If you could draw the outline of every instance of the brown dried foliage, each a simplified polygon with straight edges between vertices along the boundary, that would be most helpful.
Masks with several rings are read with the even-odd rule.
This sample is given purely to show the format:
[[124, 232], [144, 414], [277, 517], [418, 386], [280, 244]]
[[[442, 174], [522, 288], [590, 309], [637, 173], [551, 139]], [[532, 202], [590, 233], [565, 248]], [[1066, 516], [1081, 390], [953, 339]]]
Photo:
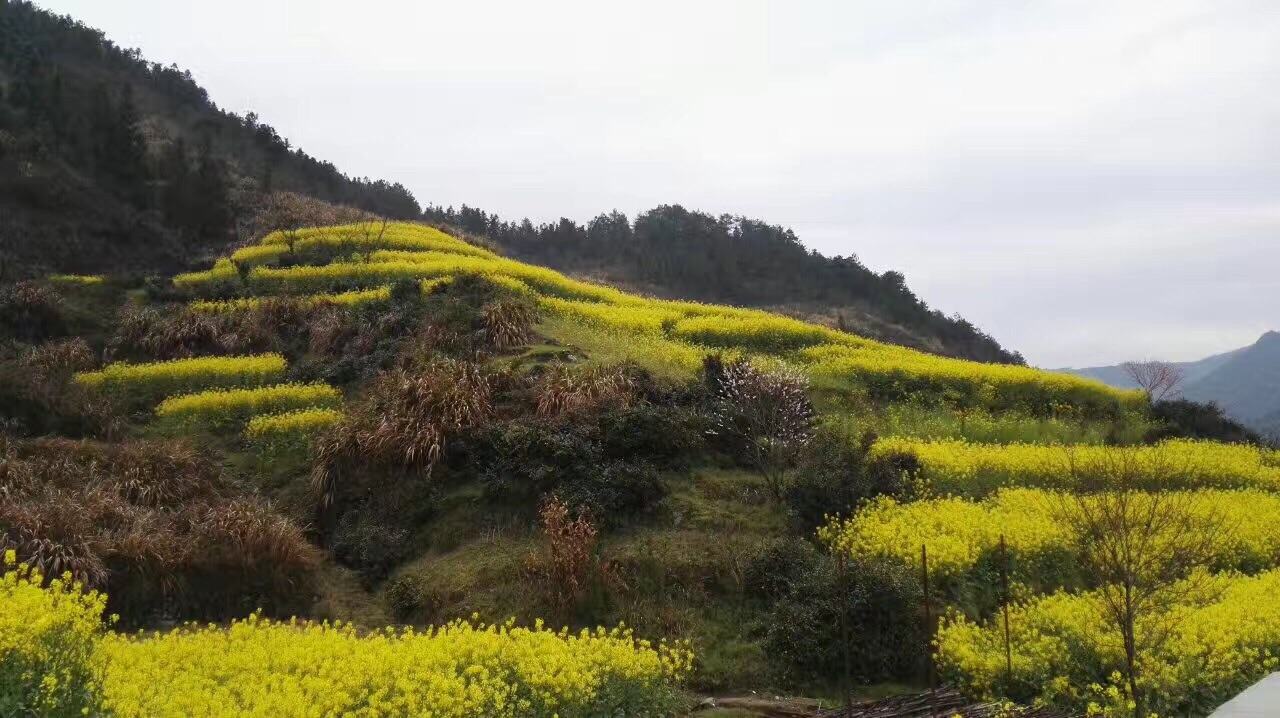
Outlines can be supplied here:
[[584, 512], [571, 519], [568, 506], [556, 497], [549, 497], [541, 506], [539, 512], [542, 535], [546, 542], [544, 556], [530, 565], [531, 572], [542, 582], [547, 603], [562, 614], [578, 606], [589, 592], [593, 581], [607, 573], [607, 566], [596, 557], [597, 530], [588, 513]]
[[485, 305], [482, 310], [483, 332], [484, 340], [488, 345], [499, 349], [503, 349], [528, 343], [533, 335], [532, 328], [537, 319], [536, 311], [528, 301], [517, 298], [503, 298]]
[[427, 477], [443, 455], [448, 434], [486, 421], [492, 413], [492, 393], [486, 377], [476, 364], [449, 359], [436, 359], [428, 362], [419, 369], [397, 369], [382, 374], [363, 398], [319, 445], [317, 463], [312, 475], [313, 486], [325, 506], [333, 505], [341, 475], [356, 465], [394, 467], [417, 470]]
[[0, 450], [0, 550], [14, 548], [20, 560], [38, 566], [47, 576], [69, 572], [92, 587], [108, 590], [113, 610], [134, 618], [159, 613], [212, 618], [256, 606], [240, 606], [237, 600], [252, 600], [269, 607], [294, 600], [319, 562], [318, 552], [305, 539], [299, 528], [261, 502], [232, 498], [235, 492], [211, 457], [183, 442], [136, 442], [109, 444], [52, 439], [29, 441], [2, 440]]
[[549, 418], [603, 406], [626, 407], [638, 398], [638, 385], [625, 366], [606, 367], [574, 368], [562, 363], [554, 363], [538, 378], [535, 390], [537, 401], [537, 413], [539, 417]]

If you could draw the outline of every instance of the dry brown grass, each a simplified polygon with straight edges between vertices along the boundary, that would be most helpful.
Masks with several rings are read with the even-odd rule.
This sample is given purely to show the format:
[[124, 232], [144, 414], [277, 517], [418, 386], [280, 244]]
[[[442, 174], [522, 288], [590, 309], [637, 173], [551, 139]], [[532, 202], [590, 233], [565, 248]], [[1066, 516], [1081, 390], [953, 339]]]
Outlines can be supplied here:
[[142, 357], [159, 360], [179, 359], [214, 354], [226, 355], [258, 353], [273, 350], [275, 334], [265, 323], [245, 321], [240, 312], [223, 315], [185, 310], [169, 311], [130, 305], [121, 310], [115, 333], [108, 344], [108, 354], [112, 357]]
[[20, 361], [22, 367], [32, 373], [35, 379], [45, 381], [68, 378], [76, 372], [88, 370], [97, 365], [97, 358], [88, 343], [81, 337], [71, 339], [44, 343], [30, 348], [22, 357]]
[[290, 606], [305, 595], [305, 583], [320, 561], [318, 551], [306, 541], [301, 529], [260, 501], [239, 498], [213, 459], [184, 443], [138, 442], [115, 444], [61, 440], [16, 441], [5, 439], [0, 446], [0, 550], [14, 549], [20, 560], [37, 566], [49, 577], [68, 572], [91, 587], [107, 589], [112, 601], [110, 608], [134, 620], [158, 615], [217, 619], [257, 607], [246, 601], [268, 608]]
[[396, 369], [380, 376], [365, 396], [319, 445], [317, 464], [311, 477], [323, 506], [333, 505], [341, 475], [356, 465], [395, 467], [415, 470], [427, 477], [443, 455], [447, 438], [452, 432], [480, 424], [492, 415], [492, 393], [487, 378], [476, 364], [450, 359], [435, 359], [414, 370]]
[[562, 363], [554, 363], [538, 378], [535, 389], [537, 400], [537, 415], [544, 418], [550, 418], [602, 406], [625, 407], [637, 400], [638, 387], [626, 366], [575, 368]]
[[482, 316], [484, 341], [489, 345], [498, 349], [503, 349], [528, 343], [533, 335], [532, 327], [537, 320], [536, 310], [528, 301], [518, 298], [504, 298], [487, 304], [483, 307]]

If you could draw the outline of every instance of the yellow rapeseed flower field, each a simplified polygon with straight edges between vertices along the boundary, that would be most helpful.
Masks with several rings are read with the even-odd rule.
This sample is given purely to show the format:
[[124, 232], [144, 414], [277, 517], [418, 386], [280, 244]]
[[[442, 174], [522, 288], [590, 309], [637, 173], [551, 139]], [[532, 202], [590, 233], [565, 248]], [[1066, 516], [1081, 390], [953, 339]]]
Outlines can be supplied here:
[[[1070, 531], [1071, 517], [1076, 508], [1075, 499], [1057, 492], [1034, 489], [1003, 489], [980, 502], [948, 498], [901, 503], [885, 496], [875, 500], [846, 522], [834, 521], [820, 530], [820, 537], [833, 549], [857, 557], [885, 558], [915, 569], [920, 563], [921, 547], [927, 545], [931, 572], [940, 579], [965, 576], [986, 560], [995, 566], [1000, 538], [1004, 536], [1016, 579], [1038, 585], [1068, 576], [1077, 565], [1076, 542], [1081, 539]], [[1238, 569], [1255, 571], [1280, 565], [1280, 495], [1256, 489], [1178, 492], [1179, 503], [1191, 512], [1190, 519], [1225, 523], [1228, 528], [1215, 548], [1214, 570]], [[1142, 505], [1143, 494], [1135, 498]]]
[[336, 388], [323, 384], [285, 384], [244, 389], [225, 389], [173, 396], [166, 399], [156, 408], [156, 416], [185, 424], [196, 424], [208, 426], [223, 426], [246, 422], [256, 415], [282, 413], [296, 410], [340, 407], [342, 400], [341, 393]]
[[1280, 491], [1280, 464], [1275, 461], [1275, 452], [1253, 446], [1189, 440], [1172, 440], [1149, 446], [1114, 447], [1089, 445], [1059, 446], [1024, 444], [981, 444], [954, 440], [926, 441], [890, 436], [877, 442], [871, 452], [871, 459], [898, 454], [910, 454], [920, 462], [922, 477], [932, 492], [943, 495], [982, 496], [1004, 487], [1034, 487], [1072, 489], [1083, 478], [1107, 479], [1133, 488], [1156, 489], [1196, 488], [1259, 488]]
[[652, 644], [621, 628], [577, 632], [547, 630], [540, 622], [530, 628], [459, 621], [427, 630], [387, 629], [361, 634], [343, 623], [273, 622], [254, 615], [225, 627], [191, 625], [164, 633], [119, 634], [106, 632], [100, 620], [106, 597], [56, 579], [48, 585], [24, 568], [12, 569], [13, 553], [9, 552], [0, 590], [0, 697], [18, 715], [66, 716], [95, 715], [144, 718], [200, 716], [270, 716], [281, 718], [340, 715], [380, 718], [387, 716], [574, 718], [620, 715], [671, 716], [680, 705], [679, 686], [692, 669], [692, 654], [681, 645]]
[[[1002, 621], [976, 622], [954, 613], [943, 622], [936, 639], [938, 664], [943, 674], [975, 696], [1021, 695], [1085, 708], [1092, 700], [1091, 685], [1112, 682], [1112, 675], [1123, 668], [1123, 652], [1119, 636], [1096, 593], [1056, 593], [1015, 604], [1010, 611], [1013, 681], [1007, 678]], [[1155, 703], [1151, 708], [1160, 715], [1204, 715], [1280, 665], [1280, 570], [1249, 577], [1228, 574], [1198, 579], [1187, 587], [1188, 599], [1167, 612], [1142, 617], [1137, 631], [1170, 630], [1169, 640], [1143, 657], [1142, 686]]]
[[75, 375], [75, 381], [84, 387], [120, 393], [134, 400], [150, 400], [173, 394], [197, 391], [209, 388], [253, 387], [281, 380], [287, 368], [287, 361], [279, 354], [224, 357], [205, 357], [138, 364], [114, 363], [97, 372], [83, 372]]
[[[401, 223], [390, 226], [380, 242], [366, 225], [313, 229], [269, 235], [262, 244], [243, 249], [236, 262], [221, 260], [212, 270], [176, 277], [178, 287], [202, 295], [248, 290], [260, 294], [310, 295], [336, 292], [358, 297], [400, 280], [430, 280], [474, 274], [504, 288], [533, 297], [543, 311], [590, 326], [666, 342], [676, 354], [690, 347], [750, 352], [779, 357], [815, 375], [863, 386], [872, 396], [889, 401], [924, 399], [965, 407], [1026, 411], [1039, 416], [1119, 417], [1142, 401], [1140, 393], [1113, 389], [1095, 381], [1018, 366], [985, 364], [944, 358], [896, 346], [882, 344], [825, 327], [757, 310], [646, 298], [609, 287], [573, 279], [552, 270], [503, 258], [428, 227]], [[341, 261], [280, 267], [267, 266], [291, 248], [300, 254], [308, 247], [323, 247]], [[222, 308], [222, 304], [197, 304], [204, 309]], [[247, 271], [243, 286], [240, 280], [240, 269]]]

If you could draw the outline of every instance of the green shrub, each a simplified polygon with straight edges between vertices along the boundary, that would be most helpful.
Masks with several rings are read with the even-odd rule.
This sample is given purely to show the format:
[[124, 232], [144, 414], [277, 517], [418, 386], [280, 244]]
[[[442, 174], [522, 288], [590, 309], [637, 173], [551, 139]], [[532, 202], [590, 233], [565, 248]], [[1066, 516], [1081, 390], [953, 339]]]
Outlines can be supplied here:
[[[843, 675], [846, 649], [853, 679], [860, 684], [917, 678], [924, 663], [926, 641], [919, 609], [922, 599], [918, 582], [907, 571], [887, 564], [849, 561], [842, 582], [835, 562], [829, 555], [783, 543], [766, 552], [747, 571], [755, 586], [764, 587], [775, 596], [763, 625], [762, 643], [766, 653], [774, 658], [782, 681], [800, 688], [819, 676], [828, 678]], [[848, 631], [847, 645], [841, 632], [842, 616]]]
[[0, 288], [0, 337], [5, 337], [28, 343], [38, 342], [48, 338], [65, 335], [67, 331], [66, 321], [63, 314], [63, 301], [61, 295], [47, 286], [34, 282], [21, 282], [12, 286]]
[[907, 483], [901, 471], [889, 470], [879, 466], [869, 467], [866, 458], [868, 449], [874, 438], [871, 434], [857, 439], [838, 429], [824, 427], [816, 433], [813, 441], [806, 449], [784, 493], [784, 499], [799, 532], [810, 536], [818, 526], [825, 524], [827, 516], [849, 516], [865, 501], [879, 495], [900, 495], [905, 491]]
[[614, 444], [615, 436], [606, 437], [600, 417], [577, 416], [557, 422], [532, 419], [514, 421], [473, 438], [470, 449], [484, 458], [479, 461], [488, 468], [482, 476], [488, 498], [532, 510], [546, 497], [554, 493], [576, 510], [586, 508], [606, 526], [616, 526], [647, 514], [667, 495], [667, 489], [651, 459], [671, 459], [665, 447], [654, 456], [642, 451], [626, 453], [627, 443]]

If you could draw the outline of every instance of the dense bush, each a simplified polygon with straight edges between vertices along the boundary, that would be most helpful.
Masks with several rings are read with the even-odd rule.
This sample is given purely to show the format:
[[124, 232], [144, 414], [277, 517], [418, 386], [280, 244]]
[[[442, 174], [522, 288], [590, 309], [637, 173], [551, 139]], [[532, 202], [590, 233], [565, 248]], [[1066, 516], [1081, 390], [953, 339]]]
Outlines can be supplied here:
[[111, 591], [109, 610], [132, 624], [158, 618], [221, 619], [261, 608], [275, 615], [289, 615], [310, 606], [309, 582], [319, 558], [297, 527], [260, 502], [233, 498], [236, 493], [212, 457], [183, 443], [140, 442], [113, 444], [52, 440], [6, 441], [0, 459], [0, 545], [0, 549], [13, 549], [21, 560], [52, 576], [68, 571], [89, 585]]
[[606, 526], [616, 526], [648, 514], [668, 493], [658, 471], [679, 468], [700, 450], [702, 425], [695, 412], [680, 407], [642, 402], [631, 406], [599, 406], [553, 420], [530, 418], [516, 419], [472, 437], [467, 447], [468, 459], [486, 467], [482, 476], [489, 498], [532, 510], [546, 496], [554, 494], [575, 510], [587, 508]]
[[1239, 423], [1228, 418], [1220, 407], [1214, 404], [1204, 404], [1183, 399], [1171, 399], [1152, 403], [1150, 411], [1151, 419], [1156, 425], [1144, 439], [1151, 443], [1173, 438], [1195, 439], [1233, 443], [1261, 443], [1262, 437]]
[[40, 435], [52, 433], [75, 437], [107, 438], [119, 433], [123, 422], [114, 398], [84, 388], [71, 380], [75, 372], [90, 368], [96, 360], [90, 347], [81, 339], [43, 343], [32, 347], [16, 360], [0, 361], [0, 429], [19, 435]]
[[[767, 550], [746, 570], [748, 586], [770, 606], [762, 627], [764, 651], [776, 659], [781, 681], [798, 687], [819, 677], [827, 678], [843, 675], [846, 649], [853, 679], [860, 684], [917, 677], [925, 659], [926, 641], [919, 609], [922, 600], [918, 583], [910, 573], [890, 564], [849, 561], [842, 581], [835, 560], [798, 541], [782, 542]], [[849, 630], [847, 644], [841, 633], [842, 619]]]
[[35, 282], [21, 282], [15, 285], [0, 288], [0, 337], [30, 343], [64, 335], [67, 330], [66, 321], [63, 315], [63, 298], [53, 289]]
[[856, 439], [836, 429], [824, 428], [816, 432], [814, 439], [806, 449], [786, 489], [784, 499], [799, 532], [807, 535], [826, 522], [827, 516], [848, 516], [864, 502], [879, 495], [899, 495], [905, 490], [906, 480], [903, 471], [887, 470], [884, 464], [869, 468], [866, 457], [875, 436], [869, 435]]

